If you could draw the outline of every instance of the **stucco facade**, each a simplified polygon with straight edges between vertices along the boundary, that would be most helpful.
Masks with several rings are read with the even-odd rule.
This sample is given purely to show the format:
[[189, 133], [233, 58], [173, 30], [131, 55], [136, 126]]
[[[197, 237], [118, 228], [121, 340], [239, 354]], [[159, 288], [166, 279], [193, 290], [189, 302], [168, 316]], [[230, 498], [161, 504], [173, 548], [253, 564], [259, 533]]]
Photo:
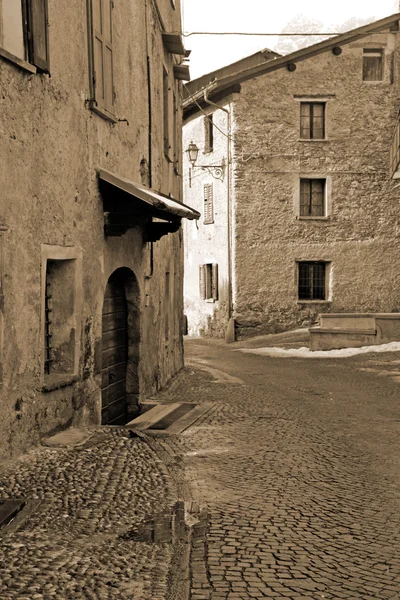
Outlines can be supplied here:
[[[236, 337], [283, 331], [313, 323], [320, 312], [398, 312], [400, 299], [398, 184], [389, 173], [389, 149], [400, 102], [398, 25], [394, 24], [392, 33], [380, 33], [341, 43], [338, 51], [329, 48], [301, 57], [301, 52], [293, 54], [293, 63], [288, 60], [264, 73], [244, 77], [237, 92], [220, 100], [230, 111], [233, 146], [231, 164], [232, 244], [232, 315], [236, 322]], [[318, 139], [303, 139], [300, 128], [302, 106], [324, 105], [324, 134]], [[300, 206], [300, 185], [311, 185], [314, 180], [323, 187], [323, 204], [318, 215], [305, 215]], [[309, 298], [300, 290], [299, 275], [302, 268], [312, 268], [318, 264], [324, 279], [318, 298]], [[381, 81], [363, 81], [364, 50], [381, 52], [383, 69]], [[187, 118], [184, 133], [203, 117], [191, 107], [189, 98], [186, 104]], [[186, 190], [185, 201], [190, 204], [196, 199]], [[206, 252], [207, 239], [204, 244], [196, 253]], [[192, 81], [189, 89], [196, 89]]]
[[[165, 96], [167, 92], [169, 138], [174, 140], [173, 152], [179, 157], [181, 150], [180, 128], [181, 112], [174, 109], [174, 97], [180, 98], [180, 84], [174, 77], [173, 65], [182, 60], [167, 49], [161, 33], [180, 30], [180, 3], [163, 0], [143, 2], [126, 0], [114, 4], [112, 11], [113, 118], [95, 112], [88, 50], [91, 46], [90, 19], [91, 1], [81, 0], [61, 4], [48, 0], [50, 76], [0, 51], [1, 124], [1, 241], [2, 325], [2, 417], [0, 427], [0, 453], [11, 454], [27, 448], [42, 436], [70, 425], [101, 423], [102, 391], [104, 384], [104, 296], [110, 276], [118, 270], [127, 308], [127, 414], [134, 415], [140, 399], [162, 387], [183, 365], [182, 336], [182, 229], [151, 242], [145, 234], [153, 219], [150, 209], [135, 199], [135, 219], [122, 235], [105, 235], [105, 199], [111, 207], [120, 192], [110, 187], [101, 189], [98, 175], [100, 168], [182, 202], [180, 160], [165, 154], [163, 143]], [[168, 78], [168, 91], [163, 93], [163, 68]], [[46, 360], [53, 365], [47, 374]], [[46, 296], [46, 283], [53, 293]], [[131, 201], [126, 194], [122, 200], [127, 204]], [[57, 324], [61, 314], [65, 316], [63, 323]]]

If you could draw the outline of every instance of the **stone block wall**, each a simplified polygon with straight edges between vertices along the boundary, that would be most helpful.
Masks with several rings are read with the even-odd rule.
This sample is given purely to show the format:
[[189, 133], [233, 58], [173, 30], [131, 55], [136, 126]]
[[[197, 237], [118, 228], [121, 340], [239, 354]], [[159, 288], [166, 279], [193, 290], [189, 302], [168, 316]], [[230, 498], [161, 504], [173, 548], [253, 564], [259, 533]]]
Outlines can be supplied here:
[[[297, 63], [295, 72], [291, 72], [285, 67], [241, 84], [241, 93], [235, 97], [233, 109], [235, 128], [235, 153], [233, 178], [235, 191], [235, 243], [234, 275], [236, 282], [234, 307], [238, 333], [242, 336], [281, 331], [314, 323], [319, 312], [398, 312], [400, 303], [399, 192], [395, 180], [389, 179], [388, 150], [400, 103], [398, 34], [383, 33], [342, 46], [342, 54], [335, 56], [330, 50]], [[325, 301], [298, 301], [297, 261], [329, 261], [328, 292]], [[325, 218], [318, 220], [299, 218], [299, 178], [326, 178], [328, 212]], [[326, 140], [300, 140], [300, 104], [301, 100], [326, 102]], [[384, 55], [384, 76], [381, 82], [362, 82], [362, 48], [383, 47]]]

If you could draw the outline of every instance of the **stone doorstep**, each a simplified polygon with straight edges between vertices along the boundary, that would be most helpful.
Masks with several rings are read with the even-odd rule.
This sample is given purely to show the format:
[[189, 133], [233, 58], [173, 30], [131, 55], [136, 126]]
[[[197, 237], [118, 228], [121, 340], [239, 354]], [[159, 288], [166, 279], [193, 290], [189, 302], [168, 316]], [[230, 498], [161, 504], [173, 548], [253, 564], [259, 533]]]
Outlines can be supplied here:
[[79, 446], [85, 443], [88, 439], [94, 435], [95, 431], [91, 431], [77, 428], [69, 428], [54, 435], [50, 437], [41, 439], [41, 444], [49, 447], [74, 447]]
[[125, 425], [125, 428], [146, 432], [146, 434], [157, 435], [166, 435], [179, 434], [192, 425], [201, 417], [207, 413], [214, 405], [212, 402], [206, 402], [195, 406], [185, 414], [171, 423], [163, 429], [157, 429], [157, 424], [166, 419], [176, 410], [186, 405], [194, 405], [190, 403], [178, 402], [180, 403], [158, 404]]

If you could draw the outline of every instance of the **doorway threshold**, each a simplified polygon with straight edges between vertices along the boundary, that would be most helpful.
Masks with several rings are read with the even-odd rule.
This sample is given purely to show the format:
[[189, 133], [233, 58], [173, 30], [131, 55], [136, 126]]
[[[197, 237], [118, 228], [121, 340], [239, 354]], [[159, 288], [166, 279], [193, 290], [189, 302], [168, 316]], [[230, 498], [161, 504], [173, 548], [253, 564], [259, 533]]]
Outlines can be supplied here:
[[179, 434], [189, 427], [195, 424], [196, 421], [210, 410], [213, 405], [211, 402], [207, 402], [199, 404], [180, 402], [178, 403], [158, 404], [149, 410], [134, 419], [125, 425], [124, 427], [153, 435], [166, 435]]

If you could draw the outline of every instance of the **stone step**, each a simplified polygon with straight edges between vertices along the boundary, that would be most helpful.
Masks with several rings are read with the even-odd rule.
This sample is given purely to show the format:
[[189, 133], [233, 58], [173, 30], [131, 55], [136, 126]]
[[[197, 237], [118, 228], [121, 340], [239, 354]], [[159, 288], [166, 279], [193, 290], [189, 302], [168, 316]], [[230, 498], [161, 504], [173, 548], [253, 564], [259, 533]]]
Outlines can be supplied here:
[[197, 420], [208, 412], [213, 405], [212, 401], [199, 404], [180, 402], [181, 403], [159, 404], [145, 413], [134, 419], [125, 425], [125, 427], [153, 435], [166, 435], [178, 434], [194, 424]]

